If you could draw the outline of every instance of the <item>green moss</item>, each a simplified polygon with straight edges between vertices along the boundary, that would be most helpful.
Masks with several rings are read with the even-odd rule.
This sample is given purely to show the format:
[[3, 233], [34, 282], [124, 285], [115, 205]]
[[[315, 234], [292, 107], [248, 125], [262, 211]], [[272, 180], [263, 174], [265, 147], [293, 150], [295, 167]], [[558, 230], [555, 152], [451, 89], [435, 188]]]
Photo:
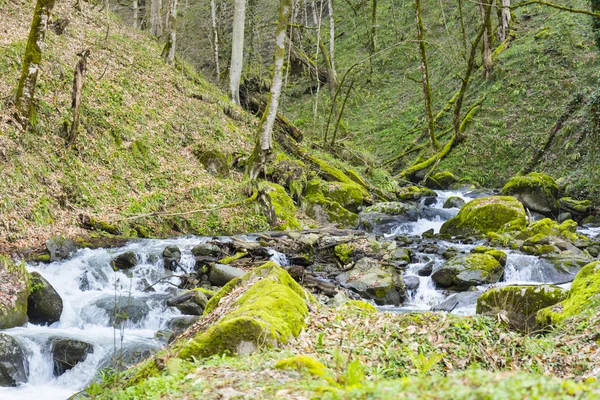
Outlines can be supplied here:
[[600, 305], [600, 260], [586, 265], [581, 269], [575, 278], [569, 291], [568, 296], [564, 301], [551, 307], [545, 308], [539, 311], [537, 315], [537, 320], [539, 324], [543, 326], [552, 325], [559, 323], [565, 319], [587, 311], [595, 313]]
[[559, 237], [572, 242], [579, 240], [590, 240], [586, 237], [576, 232], [578, 225], [575, 221], [567, 220], [560, 224], [555, 221], [548, 218], [547, 218], [534, 222], [517, 234], [515, 238], [520, 240], [524, 240], [527, 245], [548, 245], [551, 237]]
[[396, 195], [399, 200], [410, 200], [415, 201], [420, 199], [423, 197], [437, 197], [437, 193], [430, 189], [416, 186], [409, 186], [407, 187], [402, 187], [397, 189]]
[[513, 197], [505, 196], [495, 196], [493, 197], [476, 199], [463, 206], [458, 215], [443, 224], [440, 231], [441, 234], [463, 235], [476, 234], [486, 234], [490, 232], [501, 233], [515, 231], [525, 228], [527, 223], [525, 211], [522, 204]]
[[284, 370], [288, 369], [297, 370], [301, 372], [305, 371], [312, 375], [316, 377], [321, 377], [326, 374], [327, 369], [322, 363], [309, 356], [303, 355], [298, 355], [293, 357], [280, 360], [275, 364], [275, 368]]
[[27, 271], [24, 263], [15, 264], [7, 257], [0, 255], [0, 278], [5, 286], [10, 287], [12, 292], [10, 296], [2, 296], [0, 304], [0, 329], [7, 329], [20, 326], [26, 323], [28, 319], [27, 312], [28, 297], [31, 291], [31, 285], [29, 273]]
[[340, 308], [346, 308], [351, 310], [354, 309], [358, 310], [362, 312], [371, 313], [377, 313], [378, 311], [376, 307], [371, 304], [364, 301], [358, 300], [350, 300], [341, 305]]
[[427, 187], [434, 189], [447, 189], [453, 184], [458, 181], [455, 175], [448, 171], [442, 171], [429, 176], [425, 183]]
[[502, 189], [502, 194], [509, 195], [520, 193], [526, 190], [529, 191], [537, 191], [541, 192], [545, 195], [551, 197], [556, 198], [558, 194], [558, 186], [555, 180], [551, 177], [542, 173], [533, 172], [524, 176], [516, 176], [510, 179]]
[[264, 185], [263, 190], [267, 196], [271, 211], [275, 217], [273, 222], [277, 230], [290, 230], [299, 229], [301, 226], [296, 217], [296, 208], [293, 201], [282, 186], [272, 183]]
[[270, 262], [229, 283], [208, 302], [205, 313], [215, 310], [223, 296], [243, 285], [249, 285], [222, 318], [203, 332], [184, 344], [179, 353], [180, 357], [186, 359], [192, 357], [206, 357], [217, 354], [232, 353], [247, 353], [263, 346], [270, 347], [288, 343], [291, 338], [297, 336], [305, 325], [305, 319], [308, 314], [305, 291], [282, 268]]
[[488, 251], [495, 250], [491, 247], [485, 246], [480, 245], [478, 246], [477, 246], [470, 251], [473, 253], [477, 253], [484, 254], [488, 252]]
[[235, 261], [247, 256], [248, 254], [248, 252], [237, 252], [235, 255], [229, 256], [217, 261], [218, 263], [223, 264], [229, 264]]
[[303, 200], [303, 206], [307, 215], [316, 220], [323, 223], [332, 223], [337, 224], [343, 227], [355, 227], [358, 223], [358, 215], [345, 208], [337, 202], [328, 198], [320, 191], [315, 189], [319, 185], [315, 184], [310, 191], [307, 190]]
[[[321, 169], [317, 173], [327, 181], [334, 182], [339, 182], [352, 185], [358, 184], [350, 178], [341, 170], [332, 166], [331, 164], [323, 160], [309, 154], [309, 159]], [[362, 198], [369, 198], [370, 196], [366, 189], [363, 187], [359, 186], [362, 194]]]
[[353, 254], [355, 247], [353, 244], [344, 243], [334, 246], [334, 252], [337, 257], [343, 265], [349, 264], [353, 259]]
[[318, 179], [314, 179], [307, 183], [306, 196], [313, 196], [321, 194], [328, 200], [339, 203], [343, 207], [351, 211], [356, 212], [360, 206], [362, 206], [365, 198], [363, 188], [355, 183], [328, 182]]
[[503, 266], [505, 266], [507, 261], [507, 254], [504, 252], [500, 250], [493, 249], [488, 251], [484, 253], [493, 257]]
[[591, 200], [577, 200], [570, 197], [565, 197], [560, 199], [560, 205], [561, 209], [569, 212], [573, 212], [579, 214], [587, 214], [591, 212], [593, 206]]
[[468, 288], [482, 284], [487, 284], [496, 283], [502, 276], [504, 272], [504, 268], [495, 258], [487, 254], [471, 253], [464, 256], [459, 256], [450, 260], [440, 268], [434, 271], [432, 275], [433, 280], [440, 286], [454, 290], [467, 290]]

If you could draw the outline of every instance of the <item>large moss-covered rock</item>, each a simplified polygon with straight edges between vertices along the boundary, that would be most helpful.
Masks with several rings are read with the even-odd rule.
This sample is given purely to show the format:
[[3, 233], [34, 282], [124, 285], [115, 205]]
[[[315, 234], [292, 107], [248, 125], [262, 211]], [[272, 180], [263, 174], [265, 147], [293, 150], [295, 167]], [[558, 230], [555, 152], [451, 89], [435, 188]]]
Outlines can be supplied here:
[[229, 175], [229, 163], [226, 156], [220, 152], [215, 150], [208, 150], [200, 154], [198, 158], [201, 163], [209, 173], [215, 176], [225, 177]]
[[275, 165], [270, 173], [271, 181], [288, 189], [289, 193], [296, 199], [300, 199], [307, 183], [306, 168], [305, 164], [302, 161], [285, 159], [280, 161]]
[[30, 323], [45, 325], [49, 325], [60, 320], [63, 308], [63, 302], [60, 296], [48, 281], [37, 272], [31, 272], [31, 293], [28, 299], [28, 309], [27, 313], [29, 318]]
[[24, 351], [22, 349], [16, 340], [12, 337], [6, 334], [0, 333], [0, 387], [14, 387], [27, 381], [28, 371], [28, 366]]
[[363, 258], [357, 262], [353, 268], [338, 275], [335, 279], [344, 287], [350, 289], [361, 295], [361, 297], [373, 300], [380, 305], [399, 305], [406, 297], [406, 291], [401, 277], [396, 274], [393, 268], [382, 266], [377, 260], [369, 258]]
[[558, 198], [558, 186], [554, 179], [547, 175], [540, 173], [533, 172], [524, 176], [516, 176], [510, 179], [502, 189], [502, 194], [515, 197], [527, 208], [533, 211], [546, 215], [554, 215], [558, 213], [560, 206]]
[[537, 323], [543, 326], [553, 325], [558, 323], [569, 317], [588, 311], [596, 312], [600, 306], [600, 260], [586, 265], [580, 270], [572, 284], [566, 299], [559, 303], [547, 308], [540, 310], [537, 315]]
[[16, 264], [6, 257], [0, 255], [0, 329], [7, 329], [23, 325], [28, 321], [27, 312], [27, 308], [28, 298], [30, 291], [29, 275], [25, 268], [24, 264]]
[[368, 196], [363, 187], [355, 183], [329, 182], [323, 181], [319, 179], [313, 179], [308, 184], [306, 190], [306, 195], [309, 196], [321, 193], [325, 198], [338, 203], [343, 207], [353, 212], [357, 212], [359, 208], [363, 205], [365, 200]]
[[282, 186], [272, 183], [262, 185], [261, 190], [261, 201], [266, 209], [267, 211], [267, 215], [272, 225], [278, 230], [292, 230], [301, 228], [296, 216], [296, 208], [292, 198], [288, 195], [286, 191]]
[[476, 199], [466, 204], [455, 217], [449, 220], [442, 225], [440, 232], [442, 234], [459, 235], [486, 234], [489, 232], [506, 232], [519, 230], [524, 228], [527, 224], [526, 214], [522, 204], [513, 197], [507, 196], [493, 196], [491, 197]]
[[273, 347], [287, 343], [299, 334], [305, 325], [305, 319], [308, 315], [307, 296], [304, 290], [284, 269], [270, 262], [230, 282], [210, 300], [205, 309], [205, 319], [218, 318], [216, 322], [180, 346], [179, 357], [183, 358], [211, 356], [217, 354], [246, 354], [262, 347]]
[[396, 194], [397, 198], [401, 201], [405, 201], [409, 200], [411, 201], [415, 201], [419, 200], [424, 197], [436, 197], [437, 193], [430, 189], [422, 187], [416, 186], [409, 186], [407, 187], [401, 187], [397, 189]]
[[578, 217], [578, 218], [582, 218], [590, 214], [593, 208], [591, 200], [577, 200], [569, 197], [565, 197], [560, 199], [560, 210], [571, 214]]
[[458, 180], [455, 175], [448, 171], [443, 171], [431, 175], [427, 178], [425, 184], [428, 188], [445, 190], [450, 188], [452, 184], [456, 183]]
[[488, 254], [483, 254], [474, 253], [460, 256], [453, 258], [433, 271], [432, 278], [439, 287], [462, 291], [467, 290], [471, 287], [498, 282], [503, 275], [504, 269], [500, 263], [492, 256]]
[[358, 215], [345, 207], [341, 204], [355, 204], [362, 203], [364, 196], [359, 197], [355, 195], [359, 193], [356, 189], [361, 187], [353, 183], [338, 183], [340, 182], [326, 183], [316, 179], [309, 182], [303, 201], [303, 206], [305, 211], [308, 216], [322, 223], [330, 223], [345, 227], [355, 227], [358, 223]]
[[80, 362], [84, 361], [89, 353], [94, 353], [93, 345], [82, 341], [70, 339], [58, 339], [52, 341], [52, 346], [53, 370], [55, 376], [59, 376], [76, 366]]
[[565, 299], [567, 292], [563, 289], [559, 287], [551, 285], [541, 285], [539, 286], [509, 286], [493, 288], [487, 291], [478, 298], [476, 310], [478, 314], [489, 315], [495, 316], [501, 314], [508, 323], [509, 327], [516, 330], [528, 332], [535, 331], [538, 327], [536, 320], [537, 312], [542, 309], [553, 305]]

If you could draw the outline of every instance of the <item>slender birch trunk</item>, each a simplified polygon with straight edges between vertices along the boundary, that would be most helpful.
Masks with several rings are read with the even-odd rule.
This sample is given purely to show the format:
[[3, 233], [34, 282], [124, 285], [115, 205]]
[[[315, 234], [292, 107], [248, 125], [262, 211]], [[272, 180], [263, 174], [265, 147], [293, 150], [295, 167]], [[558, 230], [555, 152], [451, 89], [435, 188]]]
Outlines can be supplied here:
[[161, 14], [162, 4], [162, 0], [151, 0], [150, 18], [151, 28], [151, 34], [157, 37], [162, 36], [162, 28], [163, 30]]
[[245, 26], [245, 12], [246, 0], [235, 0], [233, 28], [232, 47], [230, 74], [230, 87], [231, 97], [234, 102], [239, 105], [240, 101], [239, 90], [243, 65], [244, 32]]
[[24, 121], [29, 122], [33, 109], [34, 94], [35, 92], [37, 79], [42, 59], [42, 48], [47, 28], [49, 16], [55, 4], [55, 0], [37, 0], [31, 25], [23, 62], [23, 66], [15, 100], [16, 107], [20, 116]]
[[213, 45], [215, 61], [215, 66], [217, 81], [220, 77], [220, 73], [219, 52], [219, 38], [217, 24], [216, 9], [216, 5], [215, 0], [211, 0], [211, 17], [212, 21], [213, 39]]
[[132, 9], [133, 7], [133, 27], [136, 29], [140, 28], [139, 27], [139, 7], [138, 0], [133, 0]]
[[421, 0], [415, 0], [415, 7], [417, 23], [417, 37], [419, 45], [421, 61], [422, 83], [424, 95], [426, 116], [427, 125], [426, 130], [432, 147], [437, 150], [439, 149], [439, 145], [435, 136], [434, 121], [432, 109], [432, 98], [429, 79], [429, 74], [427, 57], [426, 46], [424, 36], [424, 28], [422, 18]]
[[488, 9], [491, 9], [492, 3], [493, 5], [493, 0], [483, 0], [479, 4], [480, 9], [482, 17], [485, 23], [485, 30], [483, 36], [483, 55], [484, 77], [487, 80], [491, 74], [493, 67], [492, 53], [491, 48], [493, 39], [491, 25], [491, 17], [487, 22], [485, 16]]
[[499, 37], [500, 41], [504, 41], [508, 38], [510, 31], [509, 31], [511, 19], [510, 8], [510, 0], [501, 0], [502, 7], [501, 10], [501, 18], [499, 26]]
[[73, 119], [67, 142], [67, 147], [71, 147], [75, 142], [78, 133], [80, 121], [80, 114], [82, 99], [83, 89], [85, 81], [85, 77], [87, 70], [87, 59], [90, 53], [87, 49], [79, 54], [80, 58], [75, 67], [72, 92], [72, 111]]
[[165, 49], [165, 61], [170, 65], [174, 65], [175, 61], [176, 44], [177, 36], [176, 22], [177, 18], [177, 14], [178, 0], [170, 0], [169, 3], [170, 7], [168, 15], [168, 19], [167, 28], [169, 31], [169, 35]]
[[280, 96], [283, 84], [283, 66], [285, 58], [285, 43], [287, 27], [291, 11], [291, 0], [280, 0], [280, 6], [274, 54], [274, 59], [275, 69], [272, 81], [270, 96], [259, 126], [256, 145], [252, 155], [249, 161], [249, 175], [251, 179], [256, 179], [265, 169], [268, 156], [271, 154], [273, 146], [272, 133], [277, 114]]
[[[329, 21], [330, 23], [330, 35], [329, 52], [329, 56], [332, 70], [336, 76], [337, 75], [335, 67], [335, 23], [334, 19], [333, 0], [328, 0]], [[337, 82], [337, 76], [336, 79]]]

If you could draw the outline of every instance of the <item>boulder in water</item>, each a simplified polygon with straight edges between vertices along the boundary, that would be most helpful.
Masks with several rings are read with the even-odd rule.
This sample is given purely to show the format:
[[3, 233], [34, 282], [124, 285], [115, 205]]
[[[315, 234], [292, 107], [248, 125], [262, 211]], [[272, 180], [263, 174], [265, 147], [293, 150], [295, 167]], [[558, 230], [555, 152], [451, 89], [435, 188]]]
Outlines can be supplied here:
[[422, 187], [416, 186], [408, 186], [406, 187], [402, 187], [396, 190], [396, 196], [398, 200], [403, 201], [417, 201], [424, 197], [437, 197], [437, 193], [430, 189]]
[[458, 181], [455, 175], [448, 171], [443, 171], [428, 176], [425, 182], [425, 184], [428, 188], [435, 189], [445, 190], [449, 189], [452, 185]]
[[537, 330], [536, 315], [539, 310], [553, 305], [565, 299], [566, 295], [566, 291], [559, 287], [551, 285], [545, 285], [535, 286], [509, 286], [493, 288], [487, 291], [478, 298], [476, 312], [479, 314], [495, 316], [500, 314], [511, 329], [526, 332]]
[[489, 232], [505, 232], [516, 231], [525, 228], [527, 224], [526, 214], [522, 204], [513, 197], [507, 196], [496, 196], [492, 197], [476, 199], [463, 206], [457, 216], [445, 222], [440, 229], [440, 234], [449, 234], [454, 236], [461, 235], [486, 234]]
[[14, 264], [9, 258], [0, 255], [0, 329], [7, 329], [23, 325], [28, 321], [27, 312], [28, 297], [30, 290], [29, 275], [23, 263], [19, 264]]
[[162, 254], [165, 268], [175, 272], [181, 260], [181, 250], [176, 246], [173, 245], [165, 247]]
[[365, 208], [359, 215], [359, 227], [364, 230], [378, 234], [385, 233], [390, 233], [391, 229], [402, 223], [409, 222], [416, 222], [419, 217], [419, 210], [417, 206], [418, 205], [400, 202], [386, 202], [382, 203], [378, 203], [372, 206]]
[[421, 276], [426, 277], [431, 275], [433, 271], [434, 266], [434, 262], [432, 261], [431, 261], [427, 263], [417, 271], [418, 276]]
[[114, 325], [119, 324], [126, 321], [130, 321], [134, 323], [139, 323], [147, 316], [150, 311], [149, 307], [143, 299], [131, 298], [125, 296], [119, 297], [117, 301], [111, 296], [105, 296], [93, 302], [92, 305], [102, 310], [104, 310], [109, 319], [109, 324]]
[[0, 333], [0, 387], [15, 387], [20, 384], [27, 382], [28, 372], [28, 366], [26, 357], [24, 351], [13, 337], [6, 334]]
[[537, 315], [537, 323], [543, 326], [554, 325], [559, 323], [566, 318], [577, 315], [586, 311], [591, 311], [596, 312], [600, 306], [600, 260], [586, 265], [580, 270], [572, 284], [566, 298], [561, 302], [552, 306], [540, 310]]
[[600, 215], [592, 215], [588, 217], [582, 222], [582, 226], [583, 225], [587, 227], [600, 227]]
[[396, 274], [392, 268], [385, 268], [376, 260], [369, 258], [364, 258], [356, 262], [355, 266], [350, 270], [339, 274], [336, 278], [340, 285], [356, 292], [361, 295], [361, 297], [373, 300], [379, 305], [399, 305], [406, 297], [406, 290], [402, 281], [401, 277]]
[[211, 268], [209, 275], [209, 279], [212, 285], [219, 286], [223, 286], [232, 280], [239, 277], [243, 276], [246, 272], [242, 269], [223, 264], [214, 264]]
[[59, 376], [63, 374], [74, 367], [79, 363], [85, 361], [89, 353], [93, 353], [94, 350], [92, 345], [82, 341], [70, 339], [60, 339], [52, 341], [53, 372], [55, 376]]
[[50, 255], [50, 261], [52, 262], [66, 259], [70, 257], [77, 249], [77, 245], [71, 239], [60, 236], [53, 236], [46, 241], [46, 247]]
[[465, 203], [465, 202], [462, 198], [455, 196], [450, 196], [444, 203], [442, 207], [446, 209], [451, 208], [458, 208], [460, 209]]
[[420, 281], [418, 277], [417, 276], [409, 275], [405, 275], [407, 276], [403, 276], [403, 281], [407, 290], [414, 290], [418, 289], [420, 285]]
[[220, 247], [216, 245], [211, 243], [202, 243], [192, 248], [192, 254], [196, 257], [214, 257], [216, 258], [221, 257], [222, 253]]
[[31, 272], [31, 293], [28, 298], [28, 306], [27, 313], [30, 323], [41, 325], [50, 325], [60, 320], [63, 308], [63, 302], [60, 296], [47, 280], [41, 276], [38, 272]]
[[577, 200], [569, 197], [565, 197], [560, 199], [560, 209], [562, 212], [571, 214], [572, 216], [576, 216], [578, 221], [580, 221], [591, 213], [593, 208], [591, 200]]
[[481, 291], [467, 291], [465, 292], [455, 293], [449, 296], [442, 302], [437, 305], [433, 306], [431, 310], [434, 311], [452, 312], [456, 309], [461, 309], [476, 305], [477, 299], [482, 293]]
[[560, 208], [560, 204], [558, 198], [558, 186], [554, 179], [547, 175], [540, 173], [533, 172], [524, 176], [516, 176], [510, 179], [502, 189], [502, 194], [515, 197], [527, 208], [538, 213], [549, 216], [558, 214]]
[[117, 256], [111, 261], [111, 266], [116, 270], [123, 270], [135, 267], [138, 263], [137, 255], [132, 251], [128, 251]]
[[474, 253], [455, 257], [433, 271], [432, 278], [439, 287], [462, 291], [468, 290], [470, 287], [499, 282], [505, 270], [498, 261], [490, 255]]

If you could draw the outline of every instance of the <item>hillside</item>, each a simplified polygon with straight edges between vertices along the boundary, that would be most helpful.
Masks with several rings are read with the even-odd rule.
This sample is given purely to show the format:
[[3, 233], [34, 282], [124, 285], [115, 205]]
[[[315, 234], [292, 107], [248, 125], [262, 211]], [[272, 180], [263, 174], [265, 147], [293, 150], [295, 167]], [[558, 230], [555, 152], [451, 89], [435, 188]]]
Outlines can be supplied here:
[[[76, 11], [68, 1], [57, 1], [46, 39], [37, 95], [37, 114], [31, 131], [22, 131], [12, 118], [11, 101], [15, 92], [33, 8], [30, 2], [10, 1], [0, 6], [0, 90], [3, 96], [0, 112], [0, 160], [2, 175], [0, 182], [0, 246], [19, 247], [37, 246], [54, 233], [75, 237], [83, 232], [77, 220], [80, 214], [115, 224], [127, 236], [165, 236], [184, 233], [213, 234], [263, 230], [269, 225], [252, 205], [172, 217], [125, 219], [140, 214], [167, 211], [171, 213], [217, 207], [245, 199], [240, 171], [232, 171], [227, 178], [215, 178], [207, 172], [194, 153], [215, 149], [230, 155], [248, 152], [252, 147], [256, 120], [233, 106], [222, 93], [187, 66], [179, 65], [174, 69], [164, 64], [160, 57], [162, 46], [145, 33], [125, 27], [113, 15], [98, 11], [85, 2], [83, 12]], [[59, 132], [64, 121], [70, 121], [71, 89], [77, 53], [85, 49], [91, 50], [83, 96], [82, 127], [73, 148], [68, 150]], [[55, 28], [62, 23], [67, 25], [62, 33]]]

